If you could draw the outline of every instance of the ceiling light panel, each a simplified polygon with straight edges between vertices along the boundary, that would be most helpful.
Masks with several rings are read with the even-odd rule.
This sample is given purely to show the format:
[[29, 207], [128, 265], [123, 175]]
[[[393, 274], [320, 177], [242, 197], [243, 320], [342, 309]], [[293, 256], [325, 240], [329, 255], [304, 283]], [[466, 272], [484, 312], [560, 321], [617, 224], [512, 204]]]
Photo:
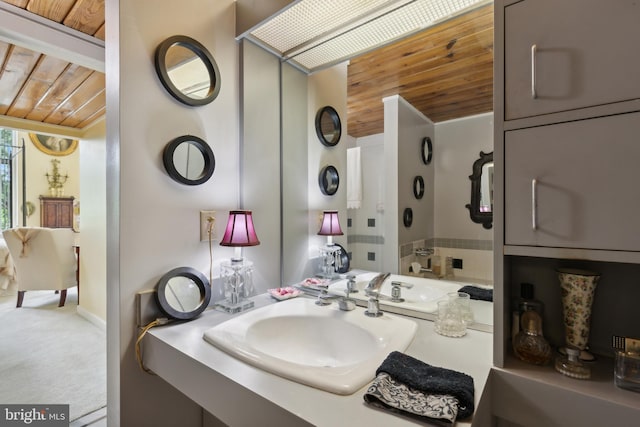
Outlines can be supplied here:
[[340, 28], [354, 18], [365, 15], [388, 2], [390, 0], [302, 0], [283, 11], [250, 33], [254, 37], [270, 46], [281, 54], [305, 43], [327, 32]]
[[301, 0], [272, 18], [250, 33], [250, 37], [265, 46], [269, 47], [284, 59], [304, 70], [310, 72], [333, 65], [407, 36], [472, 9], [491, 2], [490, 0]]

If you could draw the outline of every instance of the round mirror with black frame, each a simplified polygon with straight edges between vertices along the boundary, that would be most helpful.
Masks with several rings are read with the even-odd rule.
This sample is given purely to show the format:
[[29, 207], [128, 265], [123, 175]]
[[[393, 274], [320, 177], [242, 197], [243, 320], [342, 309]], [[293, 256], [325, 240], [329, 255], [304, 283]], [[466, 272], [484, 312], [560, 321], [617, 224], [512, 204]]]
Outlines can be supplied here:
[[426, 137], [422, 139], [421, 148], [421, 157], [424, 164], [426, 165], [430, 164], [432, 160], [433, 150], [432, 142], [430, 137]]
[[204, 183], [212, 176], [215, 169], [215, 157], [213, 151], [205, 141], [198, 137], [190, 135], [186, 135], [175, 138], [166, 145], [163, 154], [163, 162], [166, 170], [170, 177], [183, 184], [190, 185], [198, 185]]
[[424, 180], [422, 176], [416, 176], [415, 178], [414, 176], [413, 187], [413, 193], [416, 199], [421, 199], [424, 195], [425, 189], [425, 185]]
[[315, 127], [317, 136], [322, 143], [327, 146], [333, 146], [337, 145], [341, 137], [341, 123], [340, 118], [336, 110], [330, 106], [326, 106], [318, 110], [315, 119]]
[[196, 270], [190, 267], [178, 267], [166, 273], [158, 282], [156, 292], [156, 300], [162, 312], [171, 318], [181, 320], [189, 320], [196, 317], [205, 310], [209, 303], [211, 296], [211, 291], [209, 282], [203, 274]]
[[408, 228], [411, 227], [413, 220], [413, 213], [412, 209], [408, 207], [404, 209], [403, 216], [403, 222], [404, 226]]
[[333, 165], [328, 165], [321, 169], [318, 179], [321, 192], [325, 195], [333, 195], [337, 192], [339, 185], [339, 175], [337, 170]]
[[187, 105], [198, 106], [210, 103], [218, 96], [221, 85], [220, 71], [211, 53], [199, 42], [189, 37], [181, 35], [177, 35], [168, 38], [158, 45], [155, 52], [155, 68], [162, 84], [169, 93], [177, 100]]

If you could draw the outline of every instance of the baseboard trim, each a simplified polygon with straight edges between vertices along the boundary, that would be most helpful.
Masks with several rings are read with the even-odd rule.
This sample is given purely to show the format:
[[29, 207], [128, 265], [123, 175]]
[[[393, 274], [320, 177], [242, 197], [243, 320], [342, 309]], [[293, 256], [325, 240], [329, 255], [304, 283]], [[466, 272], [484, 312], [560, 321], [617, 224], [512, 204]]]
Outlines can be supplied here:
[[81, 306], [77, 306], [77, 311], [79, 315], [87, 320], [104, 331], [106, 331], [106, 321], [85, 309]]

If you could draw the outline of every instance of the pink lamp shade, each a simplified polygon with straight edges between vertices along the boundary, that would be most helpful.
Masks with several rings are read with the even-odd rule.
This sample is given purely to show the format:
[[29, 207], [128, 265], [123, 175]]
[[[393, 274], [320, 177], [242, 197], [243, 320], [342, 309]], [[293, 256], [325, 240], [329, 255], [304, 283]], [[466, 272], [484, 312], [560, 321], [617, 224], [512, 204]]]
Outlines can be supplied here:
[[256, 234], [252, 218], [252, 211], [239, 211], [230, 211], [228, 221], [224, 235], [220, 243], [221, 246], [242, 247], [259, 245], [260, 243]]
[[324, 211], [323, 214], [322, 224], [320, 229], [317, 235], [328, 236], [332, 236], [343, 235], [339, 222], [338, 215], [338, 211]]

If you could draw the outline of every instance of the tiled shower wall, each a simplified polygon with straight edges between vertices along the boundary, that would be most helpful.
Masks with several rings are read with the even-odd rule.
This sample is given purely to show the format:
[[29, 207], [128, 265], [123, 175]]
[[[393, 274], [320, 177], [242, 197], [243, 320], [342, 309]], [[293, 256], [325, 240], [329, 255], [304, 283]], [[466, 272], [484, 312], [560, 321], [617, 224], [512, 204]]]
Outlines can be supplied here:
[[400, 268], [401, 274], [410, 275], [417, 275], [410, 270], [411, 263], [418, 262], [426, 269], [429, 265], [429, 256], [416, 255], [416, 249], [424, 248], [433, 249], [436, 254], [440, 256], [441, 260], [442, 275], [445, 274], [446, 256], [462, 260], [462, 268], [453, 268], [453, 279], [477, 281], [482, 284], [493, 282], [493, 240], [456, 239], [444, 238], [433, 238], [435, 239], [420, 240], [401, 246], [400, 257]]

